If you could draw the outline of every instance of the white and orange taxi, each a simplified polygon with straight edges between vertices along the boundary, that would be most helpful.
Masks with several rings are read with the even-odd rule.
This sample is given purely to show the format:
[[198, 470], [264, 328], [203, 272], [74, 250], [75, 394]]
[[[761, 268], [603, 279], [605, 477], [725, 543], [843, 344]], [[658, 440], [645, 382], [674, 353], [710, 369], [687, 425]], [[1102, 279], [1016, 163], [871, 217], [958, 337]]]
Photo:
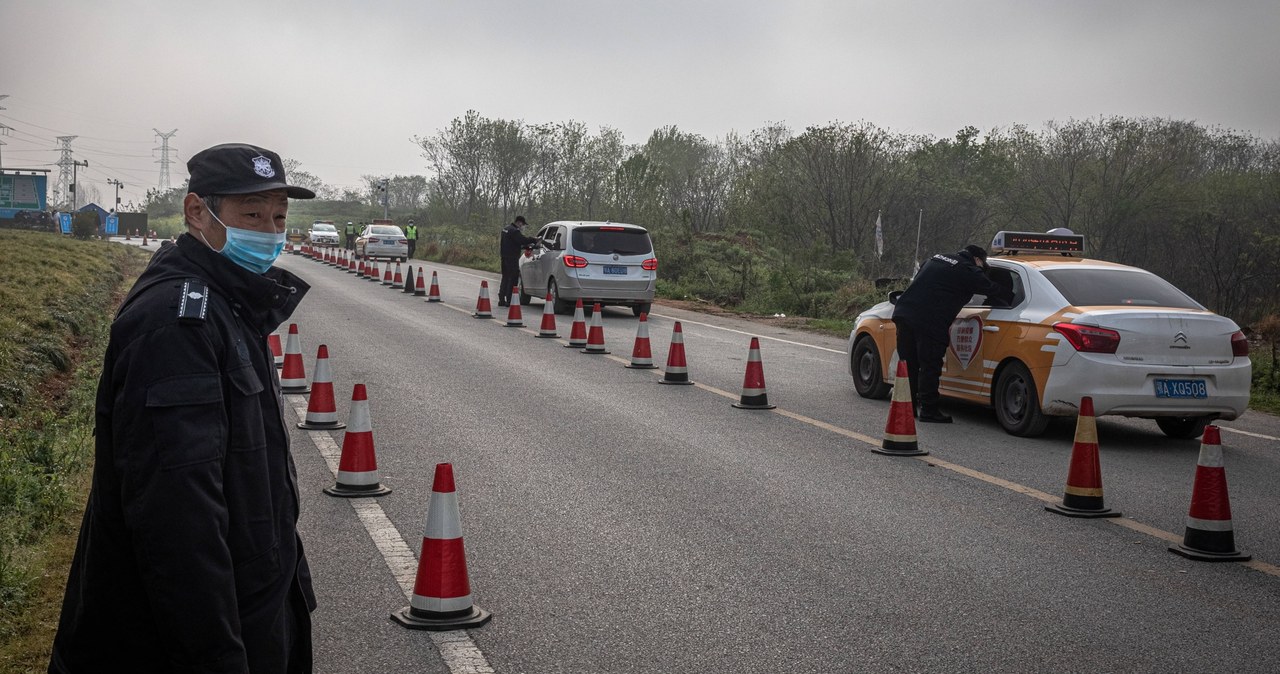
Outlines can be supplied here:
[[[1251, 368], [1247, 340], [1235, 322], [1209, 311], [1162, 278], [1139, 268], [1084, 258], [1084, 238], [1062, 229], [1046, 233], [1000, 232], [993, 239], [988, 260], [990, 278], [1013, 289], [1013, 306], [995, 306], [983, 296], [975, 295], [952, 323], [939, 390], [945, 398], [992, 406], [1005, 431], [1022, 437], [1042, 434], [1051, 417], [1076, 415], [1081, 397], [1092, 396], [1095, 414], [1154, 419], [1166, 436], [1195, 438], [1212, 419], [1234, 420], [1246, 410], [1250, 394]], [[856, 392], [869, 399], [888, 396], [898, 360], [892, 298], [858, 315], [847, 344]]]

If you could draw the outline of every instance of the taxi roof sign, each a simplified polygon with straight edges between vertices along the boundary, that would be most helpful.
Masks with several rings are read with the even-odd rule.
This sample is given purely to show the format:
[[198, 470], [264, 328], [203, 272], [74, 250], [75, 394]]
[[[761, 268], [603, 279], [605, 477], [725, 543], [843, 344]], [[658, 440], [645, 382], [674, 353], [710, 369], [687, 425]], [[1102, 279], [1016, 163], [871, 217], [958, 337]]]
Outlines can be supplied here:
[[993, 239], [990, 248], [993, 255], [1015, 255], [1020, 253], [1039, 254], [1059, 254], [1065, 256], [1084, 256], [1084, 237], [1064, 228], [1059, 228], [1046, 233], [999, 231]]

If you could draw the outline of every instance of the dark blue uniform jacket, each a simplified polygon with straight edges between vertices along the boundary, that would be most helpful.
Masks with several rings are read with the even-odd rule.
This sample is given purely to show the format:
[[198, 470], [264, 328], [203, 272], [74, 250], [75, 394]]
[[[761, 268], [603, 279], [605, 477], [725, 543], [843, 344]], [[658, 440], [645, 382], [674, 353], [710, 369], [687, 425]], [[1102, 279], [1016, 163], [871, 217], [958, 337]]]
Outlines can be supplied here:
[[992, 281], [967, 250], [952, 254], [937, 254], [924, 264], [909, 286], [895, 303], [892, 319], [896, 321], [904, 321], [920, 330], [928, 332], [944, 332], [974, 294], [985, 294], [1008, 302], [1012, 300], [1012, 291]]
[[262, 276], [245, 271], [186, 233], [156, 253], [114, 320], [96, 399], [96, 460], [91, 491], [72, 566], [50, 666], [50, 672], [283, 672], [289, 637], [315, 605], [308, 568], [296, 530], [299, 502], [281, 396], [267, 336], [286, 320], [310, 287], [300, 279], [275, 267]]

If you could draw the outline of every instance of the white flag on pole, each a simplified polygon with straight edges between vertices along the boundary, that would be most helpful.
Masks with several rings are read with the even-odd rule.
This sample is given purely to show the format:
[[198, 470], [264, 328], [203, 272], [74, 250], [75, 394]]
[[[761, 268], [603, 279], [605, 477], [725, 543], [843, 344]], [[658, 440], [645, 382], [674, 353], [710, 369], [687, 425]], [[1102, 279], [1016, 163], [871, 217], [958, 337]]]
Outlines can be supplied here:
[[881, 215], [878, 211], [877, 216], [875, 234], [875, 238], [877, 257], [878, 259], [882, 257], [883, 249], [883, 239]]

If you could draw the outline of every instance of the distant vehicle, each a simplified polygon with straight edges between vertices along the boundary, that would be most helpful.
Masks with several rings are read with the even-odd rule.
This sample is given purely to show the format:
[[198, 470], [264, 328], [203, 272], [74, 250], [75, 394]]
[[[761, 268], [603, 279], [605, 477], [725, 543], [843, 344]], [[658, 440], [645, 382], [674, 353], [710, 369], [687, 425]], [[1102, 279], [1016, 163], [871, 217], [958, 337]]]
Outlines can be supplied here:
[[408, 257], [408, 241], [401, 229], [394, 225], [372, 224], [365, 226], [355, 242], [355, 250], [358, 258], [371, 259], [382, 258], [406, 261]]
[[[1160, 277], [1142, 269], [1083, 257], [1084, 237], [1056, 231], [1051, 233], [999, 232], [991, 243], [990, 278], [1014, 291], [1012, 306], [1003, 306], [977, 294], [952, 323], [939, 390], [944, 397], [992, 406], [1003, 429], [1016, 436], [1039, 436], [1053, 416], [1075, 416], [1082, 396], [1092, 396], [1096, 416], [1112, 415], [1153, 419], [1164, 434], [1177, 438], [1197, 437], [1213, 419], [1233, 420], [1245, 412], [1250, 395], [1251, 363], [1247, 339], [1235, 322], [1211, 312]], [[864, 398], [885, 398], [889, 393], [897, 362], [895, 326], [891, 319], [895, 295], [857, 316], [847, 347], [855, 389]]]
[[339, 241], [339, 235], [334, 223], [327, 221], [317, 221], [312, 223], [310, 230], [308, 232], [308, 240], [313, 245], [338, 245]]
[[625, 223], [557, 221], [543, 226], [535, 236], [540, 242], [531, 253], [520, 259], [520, 302], [527, 305], [532, 297], [545, 297], [550, 294], [554, 312], [565, 313], [572, 311], [576, 300], [581, 299], [586, 305], [596, 302], [606, 305], [630, 306], [636, 316], [649, 311], [655, 292], [658, 263], [648, 231], [642, 227]]

